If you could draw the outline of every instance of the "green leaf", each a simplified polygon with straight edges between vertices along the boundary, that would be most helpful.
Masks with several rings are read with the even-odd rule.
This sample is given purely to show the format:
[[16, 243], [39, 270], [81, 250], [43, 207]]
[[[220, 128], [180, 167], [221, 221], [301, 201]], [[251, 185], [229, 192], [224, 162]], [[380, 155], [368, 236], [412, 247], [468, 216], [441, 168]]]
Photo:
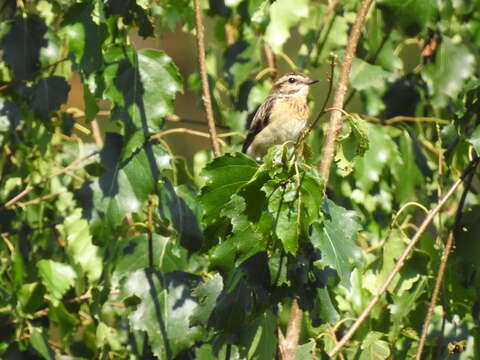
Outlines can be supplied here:
[[256, 359], [261, 360], [274, 359], [277, 349], [277, 338], [276, 334], [277, 322], [277, 317], [270, 311], [266, 311], [256, 318], [252, 324], [242, 331], [241, 338], [241, 343], [245, 349], [240, 354], [242, 359]]
[[357, 156], [363, 156], [369, 147], [367, 123], [357, 115], [353, 114], [345, 117], [344, 126], [344, 130], [341, 135], [337, 137], [337, 149], [335, 157], [340, 175], [343, 176], [347, 176], [353, 169], [354, 161]]
[[324, 181], [315, 170], [311, 170], [303, 169], [304, 173], [301, 174], [300, 192], [302, 209], [301, 212], [301, 219], [304, 227], [304, 231], [307, 232], [310, 225], [319, 219], [321, 209], [321, 205], [324, 197]]
[[82, 216], [81, 209], [78, 208], [73, 211], [73, 213], [65, 218], [63, 224], [57, 226], [57, 228], [62, 235], [66, 238], [67, 246], [67, 252], [74, 262], [79, 265], [83, 273], [85, 273], [90, 282], [94, 282], [100, 278], [103, 268], [103, 257], [99, 247], [92, 245], [92, 237], [89, 230], [88, 223]]
[[43, 333], [43, 328], [33, 327], [30, 332], [30, 342], [33, 348], [37, 351], [42, 355], [43, 359], [50, 360], [54, 360], [56, 355], [48, 343], [46, 336]]
[[472, 133], [469, 138], [468, 141], [473, 147], [477, 153], [478, 154], [480, 154], [480, 125], [478, 125]]
[[465, 45], [447, 37], [442, 37], [442, 41], [435, 53], [435, 61], [426, 65], [421, 74], [428, 86], [429, 92], [432, 97], [432, 101], [435, 106], [440, 107], [445, 106], [450, 98], [455, 98], [460, 92], [463, 86], [474, 73], [475, 69], [475, 57]]
[[390, 355], [390, 350], [389, 345], [386, 341], [380, 340], [384, 335], [383, 333], [371, 331], [367, 335], [363, 341], [361, 347], [362, 351], [359, 359], [362, 360], [380, 360], [387, 359]]
[[223, 288], [223, 281], [221, 276], [217, 273], [213, 278], [201, 283], [192, 291], [192, 295], [198, 299], [198, 307], [194, 310], [189, 319], [192, 326], [199, 325], [207, 326], [208, 320], [216, 304], [216, 301], [219, 295]]
[[384, 70], [381, 66], [376, 65], [372, 65], [358, 58], [354, 58], [351, 71], [349, 77], [351, 85], [354, 89], [359, 90], [363, 90], [371, 88], [379, 88], [385, 85], [386, 81], [393, 79], [394, 75], [395, 74]]
[[45, 287], [39, 282], [35, 282], [33, 283], [23, 284], [17, 294], [18, 300], [17, 308], [21, 313], [26, 314], [32, 314], [43, 304], [44, 300]]
[[14, 79], [18, 81], [23, 80], [32, 80], [40, 69], [40, 49], [47, 46], [47, 41], [45, 38], [47, 28], [41, 19], [34, 15], [30, 15], [25, 18], [21, 16], [16, 17], [11, 24], [9, 32], [1, 39], [0, 48], [3, 52], [2, 57], [5, 63], [13, 72]]
[[245, 81], [250, 79], [251, 75], [261, 69], [261, 38], [253, 36], [251, 39], [239, 41], [229, 46], [225, 52], [225, 71], [230, 84], [237, 95], [240, 87]]
[[153, 24], [150, 22], [147, 11], [135, 1], [131, 2], [126, 2], [122, 0], [111, 0], [106, 3], [105, 11], [107, 16], [116, 15], [120, 15], [124, 23], [128, 24], [133, 21], [138, 28], [138, 34], [144, 38], [148, 37], [153, 35]]
[[400, 203], [404, 203], [408, 201], [414, 201], [418, 199], [416, 192], [416, 187], [424, 183], [425, 179], [417, 165], [416, 156], [413, 145], [413, 140], [407, 136], [402, 136], [399, 141], [399, 151], [401, 155], [398, 162], [393, 162], [389, 163], [391, 172], [394, 176], [396, 185], [393, 192], [394, 192], [396, 200]]
[[208, 324], [221, 331], [224, 337], [237, 333], [239, 329], [251, 322], [258, 314], [264, 311], [269, 303], [270, 274], [268, 267], [267, 252], [260, 252], [246, 260], [239, 266], [230, 272], [221, 293], [217, 298], [216, 305], [211, 314]]
[[156, 194], [160, 186], [157, 182], [162, 170], [171, 168], [170, 157], [160, 144], [148, 142], [128, 159], [120, 162], [120, 156], [123, 144], [123, 139], [119, 134], [107, 133], [105, 139], [105, 144], [100, 156], [101, 161], [105, 171], [101, 177], [92, 182], [86, 182], [78, 194], [79, 199], [84, 210], [84, 215], [89, 221], [92, 226], [90, 230], [94, 236], [104, 231], [110, 232], [112, 227], [119, 225], [126, 214], [139, 211], [150, 194]]
[[266, 30], [265, 39], [272, 48], [274, 52], [279, 52], [282, 50], [283, 46], [290, 36], [289, 29], [298, 23], [303, 19], [308, 17], [309, 13], [308, 0], [298, 0], [294, 2], [287, 0], [276, 0], [270, 7], [270, 22]]
[[[112, 277], [112, 282], [116, 287], [121, 280], [137, 270], [149, 267], [149, 249], [148, 238], [146, 234], [140, 235], [123, 239], [118, 243], [119, 255]], [[188, 255], [185, 249], [181, 248], [176, 242], [169, 238], [161, 236], [157, 234], [153, 234], [152, 239], [154, 267], [162, 272], [166, 272], [179, 271], [188, 267], [187, 257]]]
[[383, 12], [386, 19], [386, 23], [391, 26], [402, 29], [408, 36], [414, 37], [426, 27], [429, 23], [433, 21], [437, 11], [437, 4], [435, 0], [424, 0], [420, 1], [412, 0], [380, 0], [377, 5]]
[[182, 272], [175, 272], [163, 274], [147, 269], [141, 269], [129, 275], [124, 285], [124, 291], [128, 296], [136, 295], [141, 301], [128, 317], [132, 329], [144, 331], [148, 334], [153, 353], [160, 359], [173, 358], [182, 351], [189, 348], [202, 337], [202, 330], [197, 326], [190, 327], [189, 318], [198, 305], [197, 299], [191, 295], [191, 291], [198, 282], [198, 277]]
[[327, 286], [317, 289], [318, 307], [318, 311], [320, 319], [331, 324], [335, 323], [341, 318], [337, 310], [333, 304]]
[[63, 77], [57, 76], [50, 76], [50, 77], [41, 79], [33, 86], [27, 90], [30, 98], [30, 103], [31, 107], [40, 118], [47, 119], [51, 112], [58, 110], [63, 103], [64, 105], [67, 101], [68, 94], [70, 90], [70, 86]]
[[51, 260], [40, 260], [37, 264], [38, 271], [44, 285], [52, 297], [52, 303], [55, 304], [62, 298], [64, 294], [74, 283], [77, 276], [71, 266]]
[[329, 200], [324, 203], [326, 216], [323, 226], [318, 223], [314, 224], [311, 240], [315, 247], [321, 250], [322, 254], [322, 258], [315, 263], [321, 268], [329, 266], [338, 272], [342, 285], [348, 286], [350, 279], [350, 274], [355, 265], [361, 258], [361, 253], [360, 248], [354, 243], [357, 233], [362, 228], [356, 221], [356, 214], [352, 211], [348, 211]]
[[234, 194], [243, 186], [249, 182], [257, 171], [258, 166], [255, 161], [243, 154], [237, 153], [233, 153], [216, 158], [204, 168], [203, 174], [206, 179], [206, 185], [202, 188], [199, 200], [203, 207], [204, 211], [204, 221], [211, 222], [219, 216], [222, 208], [229, 199]]
[[99, 69], [103, 64], [102, 44], [106, 36], [106, 28], [105, 23], [101, 22], [98, 24], [93, 20], [94, 12], [94, 1], [88, 0], [81, 3], [76, 3], [69, 8], [64, 16], [62, 24], [61, 34], [65, 39], [69, 49], [76, 58], [76, 62], [80, 65], [80, 69], [87, 75]]
[[96, 118], [95, 117], [99, 110], [99, 108], [97, 104], [97, 100], [94, 94], [92, 94], [90, 90], [86, 84], [84, 84], [83, 89], [84, 98], [85, 110], [85, 119], [88, 123], [89, 122]]
[[[384, 169], [387, 165], [405, 167], [405, 164], [397, 147], [391, 136], [388, 135], [384, 130], [382, 126], [374, 125], [368, 125], [368, 132], [369, 148], [365, 153], [363, 157], [357, 159], [354, 169], [354, 173], [356, 181], [356, 186], [367, 193], [371, 191], [372, 187], [377, 184], [381, 177]], [[405, 177], [401, 180], [404, 181]]]
[[390, 309], [391, 317], [391, 321], [392, 325], [390, 333], [392, 337], [396, 337], [402, 329], [406, 324], [406, 320], [409, 314], [413, 312], [419, 303], [419, 297], [423, 294], [427, 280], [423, 279], [415, 286], [414, 290], [401, 294], [403, 295], [393, 295], [393, 302], [387, 307]]
[[[183, 191], [184, 196], [179, 196], [168, 179], [164, 177], [163, 181], [163, 185], [159, 193], [159, 213], [162, 218], [170, 220], [179, 237], [180, 244], [191, 252], [198, 251], [202, 246], [203, 240], [203, 234], [200, 229], [197, 217], [190, 206], [195, 206], [195, 195], [184, 187], [182, 193]], [[184, 197], [190, 196], [190, 204], [186, 202]]]
[[68, 339], [72, 331], [79, 322], [80, 321], [77, 317], [77, 314], [74, 315], [68, 311], [63, 303], [59, 302], [55, 307], [55, 305], [49, 306], [49, 320], [56, 324], [56, 326], [60, 331], [62, 338], [64, 341]]
[[221, 216], [229, 217], [232, 227], [231, 233], [227, 239], [215, 247], [210, 252], [210, 266], [224, 271], [228, 271], [251, 256], [265, 249], [266, 245], [266, 238], [262, 238], [253, 228], [246, 215], [242, 214], [245, 208], [245, 202], [243, 198], [237, 195], [233, 195], [230, 201], [224, 207], [221, 212]]
[[315, 350], [316, 344], [314, 340], [312, 340], [308, 342], [299, 346], [295, 349], [295, 357], [296, 359], [305, 360], [311, 360], [316, 359], [315, 352]]
[[183, 91], [182, 80], [178, 69], [172, 61], [164, 52], [150, 49], [144, 49], [137, 52], [132, 49], [126, 49], [112, 46], [106, 54], [106, 59], [110, 65], [105, 70], [104, 74], [106, 83], [105, 96], [112, 101], [114, 106], [112, 116], [113, 120], [119, 119], [124, 121], [129, 141], [134, 141], [124, 153], [122, 159], [126, 158], [142, 144], [151, 133], [158, 132], [162, 127], [164, 122], [163, 117], [173, 112], [176, 93]]
[[298, 248], [299, 238], [301, 227], [298, 215], [300, 201], [298, 197], [297, 187], [295, 183], [291, 182], [280, 185], [278, 181], [270, 180], [262, 188], [268, 199], [268, 208], [274, 219], [274, 229], [276, 234], [281, 241], [285, 251], [295, 255]]

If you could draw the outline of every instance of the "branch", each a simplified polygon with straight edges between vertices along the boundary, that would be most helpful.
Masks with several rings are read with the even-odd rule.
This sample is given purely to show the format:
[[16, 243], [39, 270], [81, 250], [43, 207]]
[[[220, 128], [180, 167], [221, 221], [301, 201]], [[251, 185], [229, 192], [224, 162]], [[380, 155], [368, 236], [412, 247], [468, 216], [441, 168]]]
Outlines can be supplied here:
[[267, 65], [268, 68], [273, 70], [270, 73], [270, 77], [271, 77], [273, 81], [276, 77], [277, 75], [277, 63], [275, 55], [272, 50], [270, 46], [266, 43], [263, 44], [263, 49]]
[[216, 130], [211, 101], [210, 92], [207, 73], [206, 69], [205, 58], [204, 35], [204, 28], [202, 22], [202, 18], [200, 4], [200, 0], [194, 0], [194, 6], [196, 26], [196, 39], [197, 45], [199, 66], [201, 78], [203, 96], [202, 99], [204, 104], [211, 142], [213, 152], [216, 157], [221, 155], [217, 137]]
[[295, 351], [298, 343], [299, 337], [301, 330], [302, 316], [303, 314], [301, 309], [299, 308], [298, 301], [294, 298], [290, 312], [290, 316], [285, 338], [282, 334], [280, 328], [278, 329], [279, 341], [280, 359], [285, 360], [296, 360]]
[[[349, 37], [345, 53], [345, 56], [341, 66], [339, 80], [334, 97], [332, 107], [335, 108], [342, 109], [347, 89], [348, 78], [355, 53], [360, 36], [362, 27], [371, 4], [374, 0], [362, 0], [362, 2]], [[322, 152], [322, 158], [320, 168], [320, 174], [327, 184], [329, 178], [330, 170], [334, 155], [335, 143], [335, 139], [343, 124], [341, 115], [343, 114], [339, 110], [331, 112], [330, 123], [325, 143]]]
[[[465, 182], [465, 187], [461, 197], [455, 218], [454, 225], [450, 231], [440, 264], [432, 296], [425, 319], [422, 330], [422, 333], [417, 350], [416, 356], [416, 360], [421, 360], [421, 357], [425, 344], [429, 326], [431, 322], [434, 310], [444, 277], [447, 262], [453, 246], [454, 238], [454, 232], [458, 230], [462, 214], [462, 210], [473, 179], [474, 172], [472, 171], [469, 175]], [[473, 168], [473, 171], [478, 163]]]
[[[186, 128], [175, 128], [171, 129], [165, 130], [151, 136], [150, 135], [150, 140], [154, 140], [159, 139], [162, 137], [170, 134], [181, 133], [207, 138], [211, 137], [210, 136], [210, 135], [204, 132], [193, 130]], [[217, 135], [219, 143], [220, 143], [224, 146], [228, 145], [222, 140], [219, 138], [225, 137], [238, 136], [242, 137], [245, 135], [240, 133], [234, 132], [229, 132], [227, 133], [219, 134]]]
[[[49, 175], [46, 179], [41, 182], [47, 181], [55, 177], [68, 172], [79, 164], [83, 162], [93, 156], [99, 152], [95, 152], [80, 158], [76, 160], [69, 165]], [[7, 209], [11, 207], [35, 188], [29, 184], [28, 186], [13, 198], [4, 204], [3, 207]]]
[[329, 353], [330, 358], [336, 355], [343, 348], [363, 322], [365, 321], [370, 313], [381, 297], [386, 291], [393, 280], [405, 263], [405, 261], [412, 251], [418, 241], [439, 211], [447, 201], [454, 193], [457, 188], [464, 180], [469, 173], [478, 165], [479, 159], [477, 158], [471, 161], [459, 179], [455, 182], [433, 210], [431, 210], [406, 248], [398, 260], [394, 268], [390, 273], [377, 294], [370, 302], [362, 313], [344, 336]]

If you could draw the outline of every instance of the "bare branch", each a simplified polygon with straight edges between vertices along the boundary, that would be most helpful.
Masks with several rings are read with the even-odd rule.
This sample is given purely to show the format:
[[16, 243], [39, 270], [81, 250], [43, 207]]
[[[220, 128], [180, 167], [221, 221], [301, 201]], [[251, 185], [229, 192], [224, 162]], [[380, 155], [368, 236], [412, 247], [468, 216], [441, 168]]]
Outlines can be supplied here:
[[273, 69], [270, 73], [270, 78], [275, 79], [278, 71], [276, 58], [270, 46], [266, 43], [263, 44], [263, 49], [267, 65], [269, 69]]
[[102, 148], [103, 146], [103, 140], [101, 134], [101, 133], [97, 119], [96, 118], [92, 120], [90, 124], [91, 125], [93, 137], [96, 144], [99, 148]]
[[194, 0], [194, 6], [196, 25], [196, 40], [197, 44], [199, 68], [201, 77], [202, 89], [203, 94], [202, 99], [204, 104], [211, 142], [212, 149], [215, 156], [221, 156], [220, 149], [217, 137], [215, 124], [212, 107], [205, 60], [204, 31], [204, 30], [200, 5], [200, 0]]
[[[349, 37], [343, 61], [341, 67], [339, 80], [334, 97], [332, 107], [335, 108], [342, 109], [347, 89], [348, 78], [355, 53], [360, 36], [362, 27], [371, 4], [374, 0], [363, 0], [360, 7]], [[327, 184], [329, 178], [330, 170], [334, 155], [335, 143], [335, 139], [343, 124], [340, 111], [332, 111], [330, 119], [330, 123], [327, 135], [322, 152], [322, 158], [320, 166], [320, 174]]]
[[447, 201], [454, 193], [457, 188], [464, 180], [469, 173], [477, 166], [479, 159], [477, 158], [470, 162], [462, 175], [450, 188], [443, 198], [439, 202], [435, 208], [431, 210], [406, 248], [398, 260], [394, 268], [390, 273], [375, 297], [370, 302], [362, 313], [344, 336], [329, 353], [330, 358], [336, 355], [343, 348], [363, 322], [367, 319], [368, 316], [383, 294], [384, 294], [395, 277], [404, 265], [407, 258], [413, 250], [416, 244], [428, 227], [434, 218]]
[[292, 303], [286, 336], [284, 337], [280, 329], [278, 329], [279, 341], [280, 359], [285, 360], [296, 360], [295, 351], [298, 343], [301, 330], [302, 319], [303, 315], [302, 311], [299, 307], [298, 302], [295, 298]]
[[425, 344], [429, 326], [431, 322], [433, 314], [444, 277], [446, 267], [454, 242], [454, 232], [457, 231], [460, 224], [461, 217], [464, 204], [473, 179], [475, 166], [465, 182], [465, 187], [460, 200], [455, 219], [454, 225], [450, 231], [440, 264], [432, 296], [424, 322], [421, 336], [417, 350], [416, 356], [416, 360], [421, 360], [421, 357]]
[[[68, 173], [70, 170], [91, 157], [97, 154], [97, 151], [83, 157], [79, 158], [66, 167], [56, 171], [48, 176], [43, 182], [47, 181], [55, 177], [65, 173]], [[5, 209], [11, 207], [35, 188], [29, 184], [28, 186], [13, 198], [4, 204]]]

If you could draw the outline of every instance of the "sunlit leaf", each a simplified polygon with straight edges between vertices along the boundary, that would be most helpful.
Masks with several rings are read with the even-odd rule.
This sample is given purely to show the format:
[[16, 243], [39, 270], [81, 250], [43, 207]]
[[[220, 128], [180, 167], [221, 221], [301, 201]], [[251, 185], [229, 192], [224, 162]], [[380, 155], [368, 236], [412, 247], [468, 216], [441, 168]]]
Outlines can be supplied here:
[[106, 54], [106, 59], [109, 63], [104, 73], [106, 83], [105, 96], [112, 101], [113, 105], [112, 119], [124, 122], [127, 132], [127, 144], [122, 156], [123, 160], [145, 142], [146, 138], [151, 134], [157, 132], [162, 128], [164, 121], [163, 117], [173, 112], [176, 93], [183, 91], [182, 80], [178, 68], [164, 52], [147, 48], [139, 51], [112, 46]]
[[230, 197], [244, 185], [250, 181], [257, 170], [258, 166], [254, 160], [242, 154], [236, 153], [234, 154], [227, 154], [221, 157], [215, 159], [205, 167], [203, 174], [206, 179], [206, 184], [202, 189], [201, 194], [199, 199], [205, 211], [204, 217], [207, 222], [211, 221], [218, 217], [224, 204], [229, 201]]
[[383, 340], [379, 340], [385, 335], [378, 332], [370, 332], [363, 341], [361, 347], [362, 351], [359, 359], [364, 360], [369, 360], [376, 359], [380, 360], [383, 359], [387, 359], [390, 355], [390, 348], [388, 343]]
[[478, 154], [480, 154], [480, 125], [475, 128], [475, 129], [468, 140], [469, 142], [473, 147], [477, 153]]
[[270, 22], [266, 31], [266, 40], [275, 52], [281, 51], [284, 44], [289, 37], [290, 28], [297, 24], [302, 19], [308, 17], [309, 13], [308, 0], [299, 0], [295, 2], [292, 2], [288, 0], [279, 0], [270, 5]]
[[[119, 254], [119, 258], [112, 276], [112, 282], [116, 285], [124, 278], [129, 276], [132, 273], [140, 269], [147, 268], [149, 265], [150, 252], [147, 234], [122, 239], [118, 244]], [[155, 268], [163, 272], [179, 271], [187, 267], [187, 254], [186, 250], [182, 248], [172, 239], [155, 234], [152, 235], [152, 256]]]
[[106, 231], [110, 228], [119, 225], [126, 214], [139, 211], [150, 194], [156, 193], [161, 185], [157, 182], [162, 169], [171, 167], [170, 157], [161, 145], [149, 142], [139, 151], [124, 161], [119, 160], [124, 139], [119, 135], [107, 132], [104, 147], [100, 154], [100, 158], [105, 171], [101, 177], [94, 181], [85, 183], [78, 195], [84, 210], [84, 215], [90, 221], [92, 233]]
[[82, 270], [91, 282], [98, 280], [102, 272], [102, 256], [100, 249], [92, 244], [92, 238], [89, 231], [88, 222], [81, 217], [81, 209], [76, 209], [72, 214], [67, 217], [62, 225], [58, 225], [57, 228], [67, 241], [67, 251], [72, 258], [73, 262], [79, 264]]
[[354, 267], [356, 262], [359, 261], [361, 254], [360, 249], [355, 243], [357, 233], [361, 228], [356, 219], [355, 213], [347, 210], [337, 205], [328, 199], [325, 203], [325, 208], [326, 218], [323, 225], [318, 224], [314, 224], [312, 238], [312, 242], [322, 253], [322, 257], [316, 264], [321, 267], [329, 266], [336, 270], [343, 284], [349, 284], [351, 271]]
[[223, 282], [222, 277], [217, 273], [213, 278], [201, 283], [192, 291], [192, 295], [198, 299], [198, 307], [194, 310], [189, 318], [191, 325], [207, 325], [209, 318], [214, 307], [215, 307], [216, 301], [223, 287]]
[[99, 69], [103, 62], [102, 50], [101, 46], [106, 36], [106, 27], [104, 22], [99, 24], [93, 21], [94, 11], [94, 2], [90, 0], [81, 3], [77, 3], [70, 7], [63, 18], [61, 34], [65, 39], [69, 49], [75, 57], [81, 68], [87, 75]]
[[37, 264], [38, 271], [43, 283], [52, 297], [52, 301], [55, 303], [62, 298], [65, 292], [72, 286], [77, 275], [70, 265], [50, 260], [40, 260]]
[[149, 342], [155, 355], [161, 359], [174, 357], [183, 350], [188, 348], [201, 338], [202, 334], [201, 328], [197, 326], [190, 327], [189, 318], [198, 305], [198, 300], [191, 295], [191, 290], [198, 284], [199, 278], [193, 275], [181, 272], [172, 272], [164, 274], [147, 269], [140, 269], [128, 276], [124, 285], [125, 294], [138, 296], [140, 302], [127, 318], [133, 329], [144, 331], [149, 335]]
[[422, 71], [422, 76], [428, 86], [434, 105], [439, 106], [445, 106], [449, 98], [453, 98], [460, 93], [462, 87], [474, 72], [475, 66], [475, 57], [465, 45], [447, 37], [444, 37], [435, 54], [435, 61], [427, 65], [424, 71]]

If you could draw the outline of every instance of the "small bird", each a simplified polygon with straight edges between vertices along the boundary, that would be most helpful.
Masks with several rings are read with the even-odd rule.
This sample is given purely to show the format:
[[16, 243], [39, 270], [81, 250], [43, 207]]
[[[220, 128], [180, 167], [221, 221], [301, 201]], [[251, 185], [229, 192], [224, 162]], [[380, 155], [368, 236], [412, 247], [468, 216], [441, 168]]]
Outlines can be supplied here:
[[270, 147], [277, 144], [281, 144], [287, 141], [295, 141], [303, 130], [305, 128], [309, 114], [309, 109], [307, 103], [307, 97], [309, 90], [309, 86], [320, 81], [311, 78], [299, 72], [288, 72], [275, 81], [268, 97], [257, 110], [250, 126], [242, 151], [259, 162]]

